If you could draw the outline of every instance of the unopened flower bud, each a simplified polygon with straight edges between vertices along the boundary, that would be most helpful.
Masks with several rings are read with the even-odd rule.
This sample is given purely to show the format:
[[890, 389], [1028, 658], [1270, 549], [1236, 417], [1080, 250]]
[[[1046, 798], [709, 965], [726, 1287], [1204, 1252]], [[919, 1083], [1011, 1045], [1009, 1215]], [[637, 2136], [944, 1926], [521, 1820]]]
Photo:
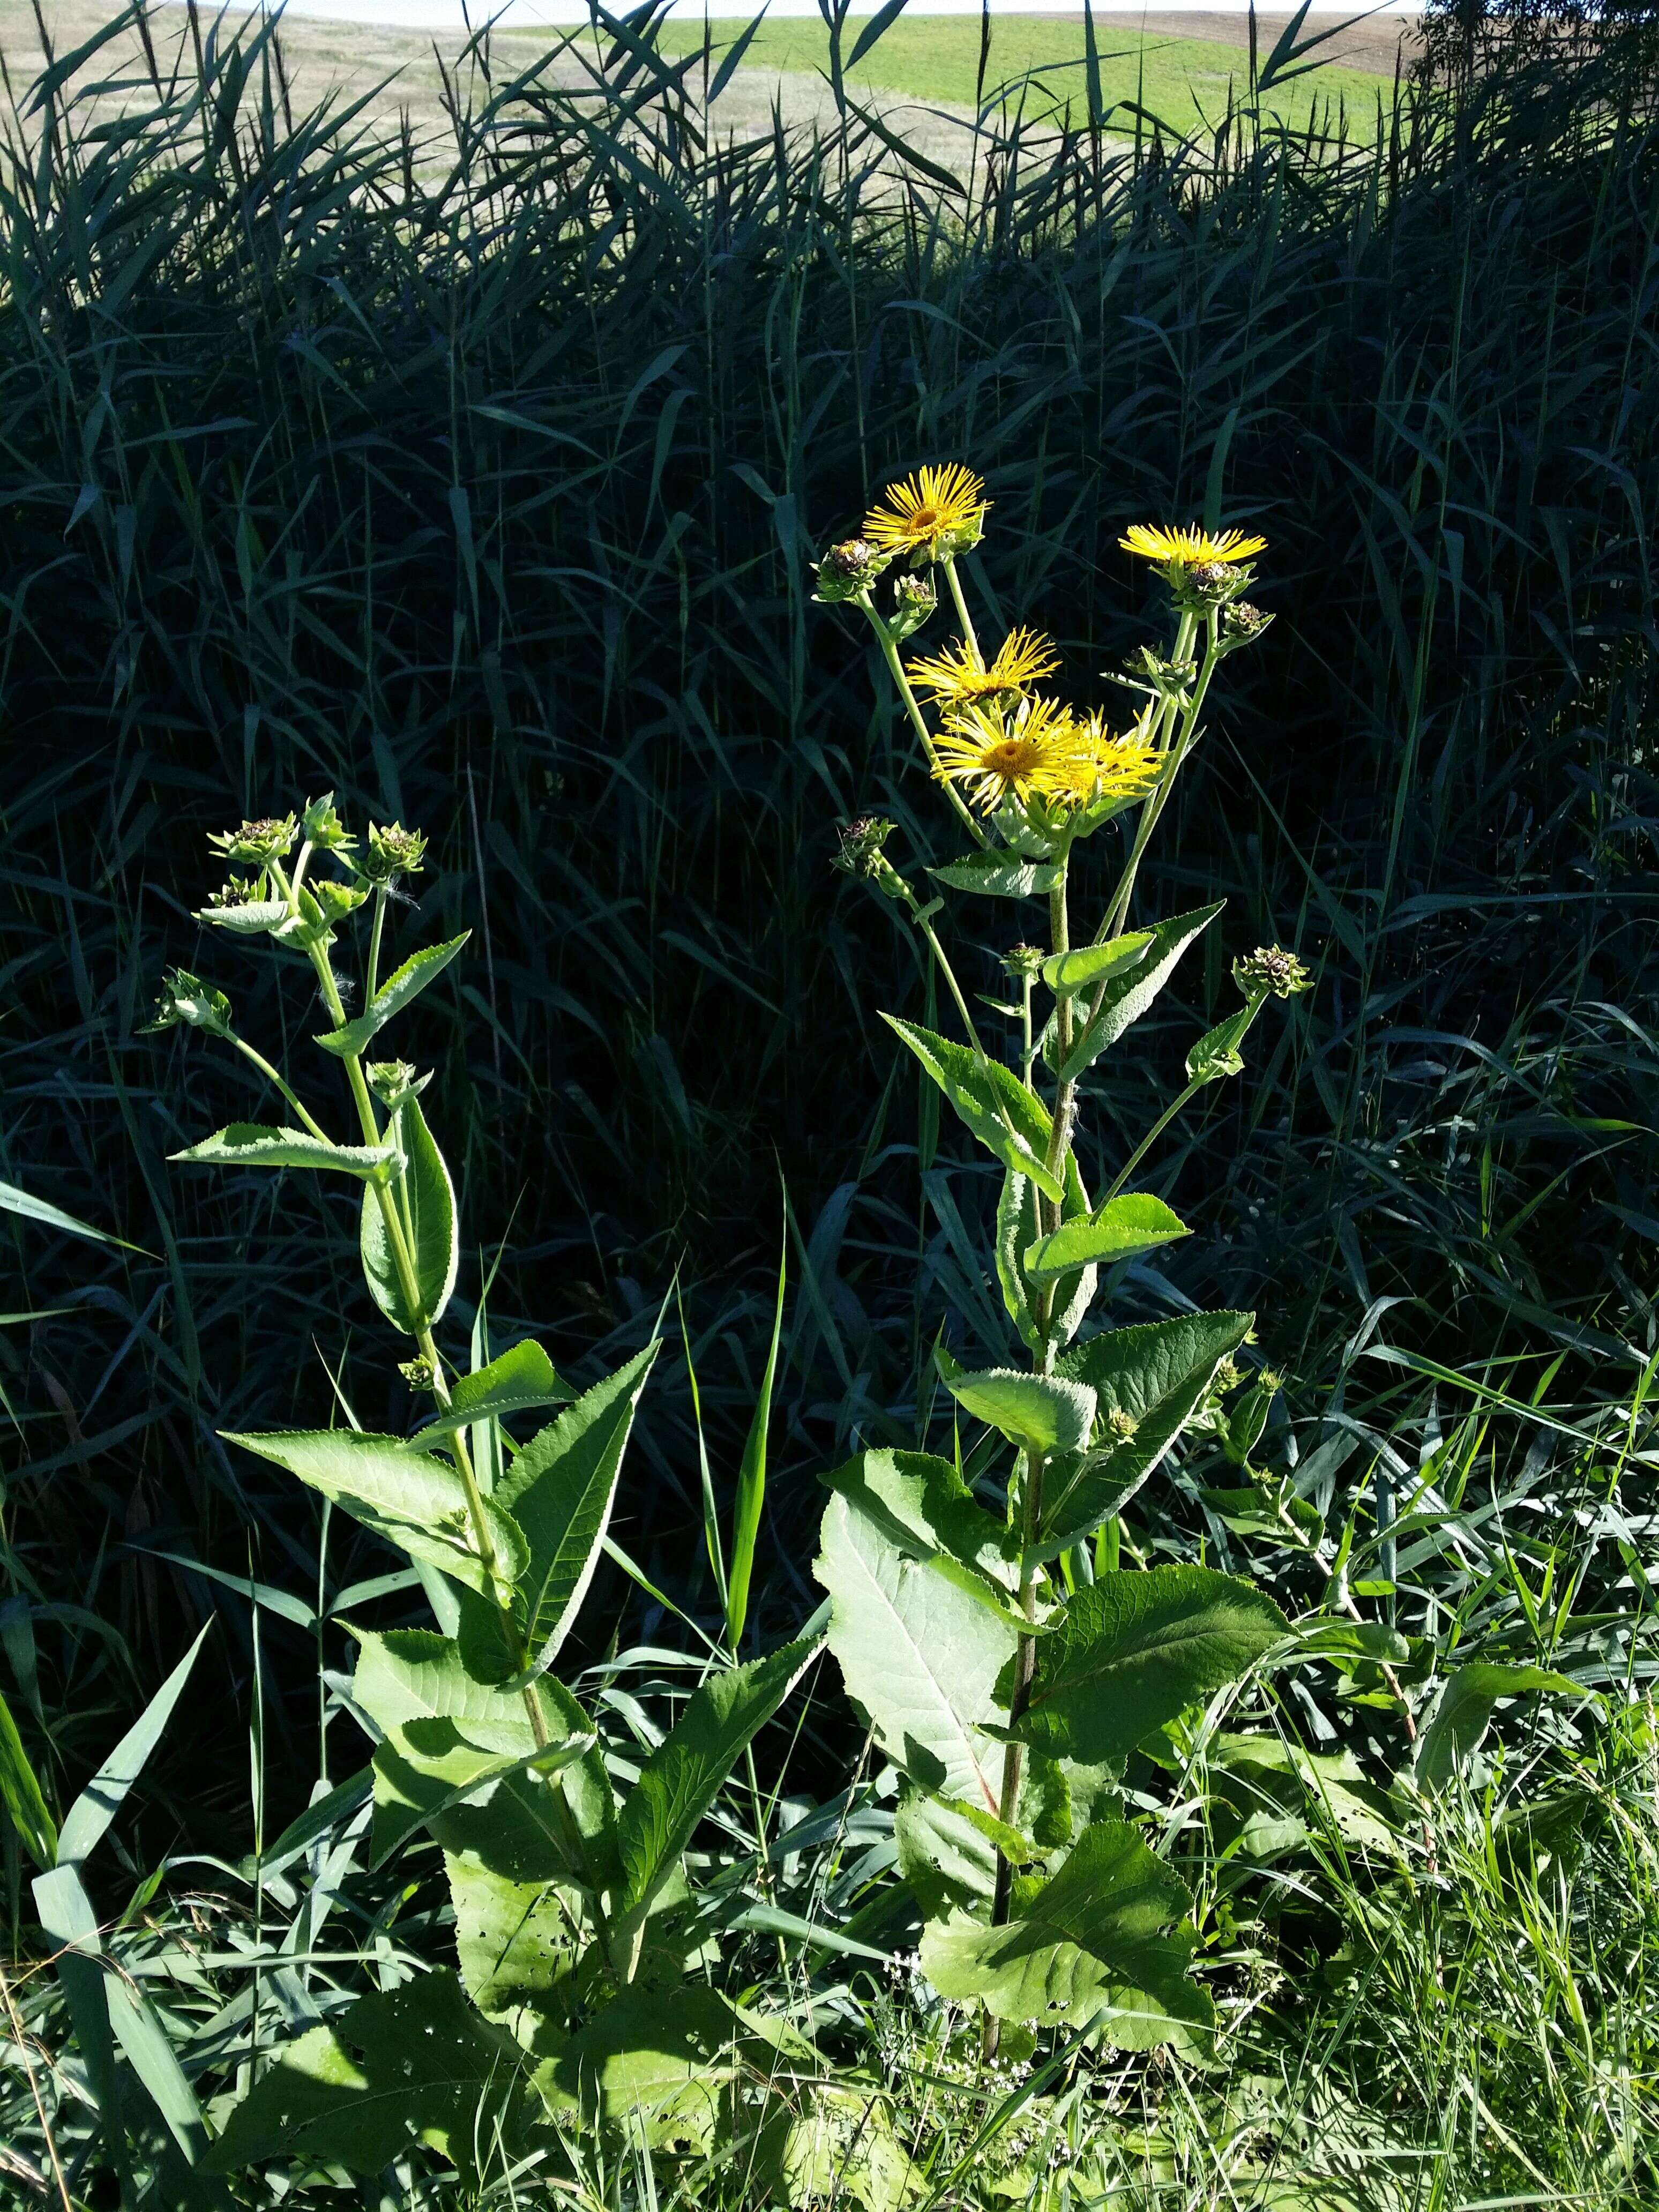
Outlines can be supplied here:
[[1234, 963], [1232, 971], [1236, 984], [1249, 997], [1261, 998], [1270, 994], [1285, 1000], [1312, 988], [1312, 978], [1302, 960], [1280, 947], [1258, 948], [1254, 953]]
[[1248, 601], [1238, 600], [1227, 608], [1223, 617], [1223, 628], [1225, 634], [1241, 640], [1254, 639], [1259, 636], [1271, 623], [1273, 617]]
[[331, 792], [307, 803], [301, 820], [304, 839], [321, 851], [349, 852], [357, 842], [348, 832], [334, 805], [334, 794]]
[[1211, 1387], [1212, 1395], [1222, 1396], [1237, 1388], [1243, 1379], [1242, 1370], [1231, 1357], [1223, 1358], [1218, 1366]]
[[218, 890], [210, 894], [206, 901], [207, 908], [221, 911], [234, 910], [261, 902], [263, 895], [259, 883], [254, 879], [232, 877]]
[[431, 1078], [430, 1073], [421, 1078], [412, 1064], [398, 1060], [366, 1065], [364, 1073], [372, 1092], [388, 1110], [394, 1109], [404, 1100], [425, 1089]]
[[937, 592], [931, 575], [924, 573], [906, 573], [897, 579], [895, 588], [896, 611], [891, 627], [895, 638], [901, 641], [911, 635], [932, 617], [938, 605]]
[[264, 867], [289, 854], [299, 833], [296, 819], [292, 814], [281, 818], [267, 817], [243, 822], [236, 830], [209, 836], [210, 847], [232, 861]]
[[863, 538], [854, 538], [830, 546], [815, 568], [818, 585], [814, 597], [821, 603], [834, 604], [855, 599], [870, 589], [883, 573], [890, 558]]
[[146, 1033], [160, 1032], [178, 1025], [197, 1028], [228, 1039], [232, 1036], [230, 1002], [226, 995], [188, 971], [173, 969], [165, 975], [155, 1018], [144, 1027]]
[[1139, 1425], [1136, 1418], [1121, 1407], [1113, 1407], [1106, 1417], [1106, 1425], [1109, 1432], [1116, 1442], [1126, 1442], [1132, 1439], [1137, 1432]]
[[363, 863], [363, 872], [372, 883], [392, 884], [398, 876], [421, 872], [427, 842], [424, 835], [395, 823], [388, 826], [370, 823], [368, 834], [368, 853]]
[[887, 897], [902, 901], [910, 897], [908, 888], [902, 876], [885, 858], [882, 848], [896, 827], [893, 822], [882, 817], [861, 816], [842, 825], [840, 833], [840, 848], [833, 864], [844, 872], [869, 881]]
[[423, 1354], [398, 1364], [398, 1371], [413, 1389], [426, 1391], [433, 1389], [436, 1379], [434, 1364], [429, 1357]]
[[1000, 964], [1005, 972], [1012, 978], [1021, 981], [1034, 980], [1040, 975], [1046, 957], [1040, 948], [1022, 943], [1012, 947], [1001, 958]]

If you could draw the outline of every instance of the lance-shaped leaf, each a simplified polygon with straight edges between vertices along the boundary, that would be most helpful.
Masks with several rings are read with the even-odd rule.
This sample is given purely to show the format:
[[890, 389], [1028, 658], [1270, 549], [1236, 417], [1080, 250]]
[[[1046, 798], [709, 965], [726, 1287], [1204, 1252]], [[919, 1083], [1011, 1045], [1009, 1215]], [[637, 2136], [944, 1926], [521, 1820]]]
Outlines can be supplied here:
[[172, 1157], [178, 1163], [342, 1171], [365, 1179], [396, 1165], [399, 1156], [394, 1146], [358, 1146], [335, 1145], [299, 1129], [237, 1122]]
[[0, 1695], [0, 1799], [21, 1842], [40, 1869], [48, 1870], [57, 1863], [58, 1841], [57, 1829], [9, 1707]]
[[1221, 1080], [1242, 1073], [1244, 1064], [1240, 1048], [1262, 1004], [1259, 1000], [1239, 1009], [1204, 1034], [1188, 1052], [1185, 1070], [1190, 1081], [1205, 1083]]
[[[416, 1560], [438, 1568], [484, 1596], [492, 1596], [462, 1480], [454, 1465], [409, 1450], [403, 1440], [345, 1431], [226, 1436], [255, 1454], [288, 1470]], [[482, 1514], [493, 1547], [496, 1574], [509, 1584], [523, 1572], [529, 1555], [525, 1539], [510, 1515], [493, 1500], [484, 1499]]]
[[677, 1724], [646, 1760], [618, 1820], [617, 1839], [627, 1899], [626, 1922], [630, 1928], [641, 1922], [659, 1887], [675, 1873], [685, 1850], [744, 1749], [782, 1703], [822, 1645], [817, 1638], [801, 1639], [757, 1661], [714, 1674], [694, 1693]]
[[1532, 1665], [1474, 1662], [1459, 1667], [1450, 1676], [1440, 1693], [1431, 1720], [1419, 1741], [1414, 1763], [1417, 1779], [1426, 1790], [1446, 1789], [1461, 1772], [1485, 1736], [1498, 1699], [1532, 1692], [1585, 1697], [1584, 1687], [1565, 1675]]
[[993, 1370], [970, 1375], [957, 1370], [944, 1373], [947, 1387], [966, 1411], [996, 1429], [1024, 1450], [1037, 1455], [1078, 1450], [1086, 1444], [1096, 1409], [1096, 1394], [1091, 1387], [1063, 1377], [1036, 1376], [1017, 1370]]
[[956, 861], [927, 868], [927, 872], [952, 889], [984, 895], [1016, 898], [1046, 896], [1059, 878], [1060, 870], [1056, 864], [1030, 861], [1009, 850], [979, 851]]
[[1172, 1565], [1140, 1571], [1108, 1572], [1077, 1591], [1038, 1644], [1036, 1670], [1025, 1711], [1009, 1732], [1041, 1750], [1092, 1765], [1120, 1760], [1152, 1732], [1242, 1674], [1289, 1630], [1285, 1617], [1271, 1599], [1243, 1581], [1196, 1566]]
[[1057, 998], [1094, 988], [1109, 977], [1119, 975], [1140, 963], [1155, 941], [1153, 932], [1139, 931], [1051, 956], [1043, 963], [1042, 977], [1048, 988]]
[[1000, 1802], [1004, 1753], [981, 1731], [1006, 1717], [996, 1700], [996, 1683], [1018, 1642], [1015, 1627], [928, 1562], [919, 1559], [848, 1498], [837, 1494], [826, 1510], [814, 1575], [832, 1599], [829, 1639], [849, 1694], [867, 1714], [884, 1753], [925, 1788], [996, 1810]]
[[[1073, 1040], [1072, 1048], [1057, 1071], [1066, 1080], [1074, 1080], [1146, 1012], [1169, 979], [1187, 948], [1222, 909], [1222, 901], [1158, 924], [1150, 933], [1153, 941], [1135, 963], [1107, 977], [1099, 1008]], [[1058, 1048], [1056, 1030], [1051, 1021], [1043, 1040], [1044, 1056], [1053, 1066]]]
[[[495, 1503], [511, 1513], [529, 1547], [529, 1563], [519, 1580], [514, 1605], [532, 1680], [551, 1665], [582, 1603], [603, 1545], [634, 1413], [659, 1347], [653, 1343], [619, 1370], [584, 1394], [520, 1453], [495, 1494]], [[471, 1607], [463, 1616], [461, 1645], [468, 1666], [484, 1678], [501, 1680], [518, 1673], [519, 1657], [501, 1648], [499, 1624]]]
[[1052, 1126], [1047, 1109], [1008, 1067], [913, 1024], [884, 1013], [883, 1018], [915, 1055], [971, 1132], [1006, 1165], [1027, 1176], [1055, 1202], [1063, 1197], [1063, 1185], [1046, 1164]]
[[1210, 1388], [1222, 1359], [1237, 1349], [1253, 1324], [1253, 1315], [1225, 1312], [1186, 1316], [1102, 1334], [1060, 1355], [1057, 1371], [1096, 1389], [1102, 1419], [1115, 1412], [1130, 1431], [1103, 1452], [1091, 1454], [1068, 1474], [1059, 1471], [1048, 1487], [1038, 1555], [1050, 1558], [1086, 1537], [1111, 1513], [1120, 1511], [1159, 1464]]
[[197, 910], [192, 918], [231, 933], [252, 937], [268, 933], [287, 922], [289, 917], [287, 903], [278, 901], [252, 901], [243, 904]]
[[501, 1418], [514, 1413], [568, 1401], [574, 1394], [557, 1375], [543, 1349], [527, 1340], [455, 1382], [447, 1409], [437, 1419], [425, 1425], [410, 1442], [418, 1450], [477, 1420]]
[[956, 2001], [981, 2002], [997, 2017], [1081, 2027], [1105, 2013], [1099, 2025], [1106, 2040], [1121, 2049], [1141, 2049], [1176, 2039], [1206, 2042], [1214, 2021], [1209, 1999], [1188, 1975], [1194, 1938], [1188, 1920], [1191, 1899], [1178, 1875], [1148, 1850], [1132, 1826], [1109, 1820], [1085, 1829], [1060, 1869], [1032, 1894], [1012, 1921], [994, 1928], [959, 1913], [923, 1930], [922, 1968], [940, 1994]]
[[479, 2149], [495, 2150], [496, 2118], [512, 2114], [526, 2077], [525, 2056], [506, 2033], [480, 2018], [452, 1972], [441, 1971], [419, 1975], [392, 1993], [364, 1996], [328, 2023], [279, 2048], [269, 2069], [234, 2112], [206, 2161], [210, 2171], [226, 2173], [270, 2160], [308, 2156], [374, 2175], [418, 2144], [436, 2149], [476, 2178]]
[[[501, 1784], [522, 1777], [532, 1784], [557, 1775], [586, 1754], [597, 1741], [591, 1731], [511, 1757], [472, 1741], [462, 1723], [437, 1717], [406, 1723], [390, 1729], [373, 1753], [374, 1807], [371, 1839], [372, 1867], [378, 1869], [422, 1827], [434, 1829], [459, 1807], [492, 1802]], [[541, 1833], [557, 1837], [551, 1808], [544, 1804]]]
[[1091, 1265], [1109, 1265], [1164, 1246], [1190, 1233], [1164, 1202], [1151, 1194], [1128, 1194], [1109, 1200], [1091, 1215], [1062, 1224], [1058, 1230], [1030, 1246], [1023, 1255], [1025, 1273], [1038, 1282], [1053, 1279]]
[[364, 1192], [360, 1240], [362, 1265], [371, 1293], [384, 1315], [403, 1333], [412, 1335], [435, 1325], [446, 1309], [455, 1284], [459, 1254], [454, 1193], [447, 1166], [426, 1122], [417, 1097], [410, 1096], [397, 1109], [391, 1125], [407, 1165], [395, 1191], [387, 1194], [401, 1220], [403, 1238], [412, 1266], [414, 1300], [411, 1306], [387, 1228], [380, 1194], [370, 1189]]
[[392, 974], [360, 1017], [315, 1039], [324, 1048], [341, 1057], [362, 1055], [380, 1030], [416, 997], [452, 962], [466, 944], [470, 933], [465, 933], [451, 941], [417, 951]]

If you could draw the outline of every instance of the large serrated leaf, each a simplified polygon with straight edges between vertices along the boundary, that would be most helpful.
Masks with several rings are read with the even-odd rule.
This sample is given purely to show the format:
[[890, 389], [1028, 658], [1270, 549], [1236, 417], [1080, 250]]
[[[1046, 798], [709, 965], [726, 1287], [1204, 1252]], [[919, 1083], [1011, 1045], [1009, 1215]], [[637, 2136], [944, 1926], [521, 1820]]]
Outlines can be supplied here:
[[478, 2149], [494, 2149], [496, 2122], [517, 2107], [526, 2076], [523, 2056], [509, 2036], [480, 2019], [452, 1973], [440, 1972], [419, 1976], [389, 1995], [367, 1995], [325, 2025], [280, 2048], [258, 2083], [234, 2109], [207, 2160], [210, 2172], [229, 2172], [269, 2160], [308, 2156], [374, 2175], [418, 2144], [448, 2155], [467, 2176], [477, 2176]]
[[1222, 1359], [1239, 1347], [1254, 1322], [1249, 1313], [1224, 1312], [1184, 1316], [1099, 1334], [1061, 1353], [1056, 1370], [1096, 1389], [1101, 1416], [1115, 1412], [1134, 1425], [1133, 1432], [1102, 1453], [1090, 1455], [1073, 1474], [1050, 1483], [1038, 1555], [1050, 1558], [1088, 1536], [1110, 1514], [1120, 1510], [1161, 1462], [1208, 1389]]
[[417, 996], [452, 962], [467, 943], [470, 933], [465, 933], [451, 941], [418, 951], [403, 963], [380, 989], [366, 1011], [354, 1020], [315, 1039], [324, 1048], [343, 1058], [363, 1054], [380, 1030]]
[[[411, 1451], [403, 1440], [349, 1431], [226, 1435], [225, 1442], [237, 1443], [290, 1473], [416, 1559], [438, 1568], [486, 1597], [494, 1595], [485, 1572], [465, 1487], [454, 1465]], [[525, 1539], [509, 1514], [489, 1499], [483, 1501], [484, 1522], [494, 1547], [496, 1572], [507, 1583], [522, 1573], [529, 1556]]]
[[951, 1462], [925, 1453], [881, 1449], [866, 1450], [821, 1480], [920, 1559], [944, 1553], [1007, 1591], [1018, 1588], [1019, 1571], [1017, 1544], [1005, 1522], [979, 1504]]
[[672, 1874], [743, 1750], [782, 1703], [821, 1647], [818, 1638], [800, 1639], [759, 1660], [714, 1674], [695, 1692], [677, 1723], [643, 1765], [618, 1820], [617, 1841], [627, 1897], [627, 1921], [636, 1925], [648, 1910], [659, 1888]]
[[845, 1497], [836, 1496], [825, 1511], [815, 1577], [832, 1599], [829, 1644], [841, 1667], [848, 1693], [868, 1715], [884, 1753], [925, 1788], [997, 1810], [1000, 1802], [1004, 1752], [981, 1730], [1006, 1717], [996, 1701], [995, 1685], [1018, 1639], [1012, 1625], [900, 1543]]
[[1263, 1653], [1289, 1632], [1284, 1614], [1266, 1595], [1237, 1578], [1185, 1565], [1105, 1574], [1076, 1591], [1038, 1644], [1036, 1670], [1025, 1711], [1010, 1732], [1038, 1749], [1091, 1765], [1120, 1760], [1153, 1731], [1247, 1671]]
[[[240, 1123], [229, 1125], [193, 1146], [170, 1157], [175, 1163], [337, 1171], [365, 1179], [395, 1164], [398, 1156], [394, 1146], [337, 1146], [297, 1128]], [[366, 1202], [373, 1203], [373, 1193], [365, 1193]]]
[[383, 1314], [403, 1333], [414, 1335], [435, 1325], [447, 1307], [455, 1283], [459, 1255], [454, 1192], [446, 1164], [427, 1124], [417, 1098], [410, 1096], [398, 1107], [393, 1118], [393, 1132], [407, 1166], [394, 1191], [386, 1194], [399, 1212], [413, 1267], [415, 1303], [410, 1306], [386, 1224], [379, 1193], [364, 1191], [360, 1242], [363, 1270], [372, 1294]]
[[923, 1930], [921, 1966], [940, 1994], [953, 2000], [981, 2003], [997, 2017], [1079, 2027], [1097, 2019], [1104, 2039], [1121, 2049], [1143, 2049], [1173, 2040], [1206, 2042], [1214, 2023], [1209, 1999], [1188, 1975], [1194, 1937], [1187, 1918], [1192, 1900], [1179, 1875], [1150, 1852], [1129, 1824], [1110, 1820], [1085, 1828], [1060, 1870], [1038, 1889], [1011, 1923], [994, 1928], [959, 1913]]
[[1013, 898], [1046, 896], [1060, 878], [1058, 864], [1034, 862], [1007, 850], [978, 852], [953, 862], [929, 867], [927, 872], [951, 889], [985, 895]]
[[[1071, 1049], [1056, 1072], [1066, 1080], [1074, 1081], [1150, 1008], [1188, 946], [1221, 911], [1225, 902], [1218, 902], [1155, 925], [1151, 947], [1132, 965], [1107, 978], [1099, 1007], [1074, 1040]], [[1052, 1024], [1044, 1039], [1044, 1054], [1052, 1066], [1056, 1046]]]
[[1052, 1125], [1047, 1109], [1008, 1067], [915, 1024], [884, 1013], [882, 1017], [912, 1051], [971, 1132], [1006, 1166], [1020, 1171], [1057, 1203], [1063, 1198], [1063, 1186], [1046, 1164]]
[[1057, 1279], [1090, 1266], [1110, 1265], [1146, 1251], [1157, 1249], [1190, 1233], [1166, 1204], [1152, 1194], [1131, 1193], [1108, 1200], [1095, 1213], [1063, 1224], [1058, 1230], [1032, 1244], [1022, 1255], [1026, 1275], [1038, 1282]]

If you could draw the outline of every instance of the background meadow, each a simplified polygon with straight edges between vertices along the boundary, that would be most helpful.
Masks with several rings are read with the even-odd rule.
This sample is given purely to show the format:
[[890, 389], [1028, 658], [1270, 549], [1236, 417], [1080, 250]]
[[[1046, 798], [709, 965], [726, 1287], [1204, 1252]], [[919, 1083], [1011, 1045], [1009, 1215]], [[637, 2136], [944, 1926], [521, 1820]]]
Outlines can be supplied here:
[[[1624, 45], [1389, 89], [1381, 124], [1330, 134], [1304, 106], [1209, 118], [1184, 143], [993, 116], [978, 158], [951, 175], [851, 113], [828, 138], [709, 129], [702, 60], [641, 17], [617, 27], [596, 69], [527, 65], [519, 40], [479, 42], [450, 74], [441, 149], [339, 104], [294, 106], [274, 35], [133, 14], [16, 83], [0, 177], [0, 1175], [127, 1242], [122, 1249], [3, 1216], [2, 1686], [47, 1790], [65, 1805], [215, 1613], [195, 1688], [176, 1710], [106, 1847], [96, 1893], [123, 1916], [202, 2093], [260, 2033], [260, 1979], [180, 1963], [208, 1926], [258, 1947], [258, 1914], [226, 1875], [362, 1761], [340, 1673], [347, 1603], [380, 1624], [417, 1616], [362, 1533], [233, 1457], [221, 1431], [324, 1422], [370, 1317], [356, 1264], [356, 1207], [292, 1178], [240, 1189], [168, 1169], [166, 1155], [257, 1101], [234, 1068], [143, 1034], [161, 967], [193, 961], [204, 838], [240, 817], [332, 787], [343, 809], [420, 825], [433, 842], [409, 940], [475, 932], [403, 1047], [435, 1071], [435, 1118], [478, 1242], [460, 1296], [582, 1379], [637, 1349], [672, 1289], [681, 1311], [651, 1387], [614, 1533], [636, 1568], [677, 1607], [714, 1605], [699, 1449], [725, 1496], [747, 1430], [770, 1328], [781, 1240], [788, 1287], [756, 1633], [781, 1638], [814, 1604], [817, 1477], [857, 1432], [908, 1443], [931, 1409], [928, 1354], [996, 1357], [1002, 1325], [987, 1262], [994, 1183], [938, 1164], [964, 1147], [868, 1010], [930, 1018], [929, 980], [860, 888], [831, 872], [837, 823], [868, 809], [893, 815], [908, 858], [955, 852], [852, 624], [811, 604], [810, 558], [917, 459], [970, 460], [987, 477], [994, 526], [974, 582], [1012, 619], [1038, 612], [1077, 696], [1143, 635], [1152, 599], [1116, 544], [1144, 518], [1248, 521], [1269, 540], [1266, 643], [1232, 670], [1149, 890], [1164, 906], [1229, 906], [1127, 1079], [1137, 1128], [1178, 1079], [1193, 1024], [1224, 1010], [1227, 961], [1259, 941], [1293, 945], [1316, 972], [1238, 1087], [1170, 1141], [1154, 1183], [1198, 1233], [1118, 1286], [1115, 1317], [1249, 1304], [1286, 1381], [1275, 1445], [1357, 1499], [1393, 1565], [1372, 1603], [1436, 1653], [1530, 1658], [1618, 1689], [1607, 1729], [1516, 1712], [1515, 1763], [1492, 1785], [1578, 1807], [1577, 1855], [1517, 1872], [1480, 1827], [1437, 1889], [1378, 1906], [1336, 1838], [1321, 1837], [1262, 1982], [1227, 2120], [1152, 2092], [1164, 2135], [1119, 2138], [1080, 2194], [1112, 2202], [1419, 2203], [1651, 2202], [1656, 1882], [1649, 1683], [1655, 1129], [1655, 306], [1659, 204], [1651, 59]], [[398, 1943], [441, 1947], [430, 1898], [397, 1900], [395, 1869], [342, 1893], [338, 1960], [306, 1970], [344, 1987], [396, 1921]], [[674, 1618], [614, 1560], [600, 1569], [582, 1658], [678, 1638]], [[1133, 1534], [1273, 1576], [1178, 1479], [1132, 1513]], [[68, 2047], [5, 1832], [6, 1913], [27, 2023], [48, 2072]], [[816, 1703], [793, 1772], [827, 1798], [857, 1749], [846, 1715]], [[0, 2137], [44, 2174], [35, 2105], [15, 2063]], [[933, 2121], [959, 2189], [986, 2114], [970, 2100]], [[249, 1027], [281, 1033], [272, 978], [252, 959], [231, 983]], [[996, 996], [1000, 979], [959, 919], [957, 967]], [[635, 2202], [646, 2179], [627, 2165], [583, 2186]], [[404, 1403], [363, 1403], [367, 1420], [406, 1421]]]

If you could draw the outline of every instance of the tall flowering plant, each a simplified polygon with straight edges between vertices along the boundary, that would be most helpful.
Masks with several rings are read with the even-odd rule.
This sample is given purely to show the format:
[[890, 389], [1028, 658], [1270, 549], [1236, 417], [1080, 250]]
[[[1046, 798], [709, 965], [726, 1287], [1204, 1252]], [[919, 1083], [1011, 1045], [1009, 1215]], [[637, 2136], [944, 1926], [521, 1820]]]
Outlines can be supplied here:
[[[1080, 1103], [1098, 1066], [1153, 1002], [1221, 907], [1145, 920], [1134, 912], [1137, 875], [1180, 773], [1203, 741], [1202, 712], [1217, 667], [1267, 627], [1246, 596], [1264, 540], [1237, 532], [1134, 527], [1121, 543], [1157, 568], [1171, 602], [1174, 639], [1120, 677], [1139, 706], [1124, 728], [1054, 694], [1060, 657], [1045, 635], [1021, 626], [990, 647], [973, 623], [957, 564], [982, 538], [988, 507], [980, 478], [957, 464], [894, 484], [854, 538], [833, 546], [818, 564], [817, 597], [868, 622], [929, 772], [971, 843], [961, 858], [928, 871], [943, 890], [1004, 900], [1047, 915], [1047, 946], [1016, 945], [1004, 962], [1018, 988], [1020, 1023], [1012, 1056], [986, 1043], [933, 922], [942, 895], [923, 896], [888, 855], [892, 823], [864, 817], [846, 828], [841, 858], [923, 936], [955, 1012], [955, 1036], [883, 1017], [1003, 1173], [994, 1241], [997, 1279], [1024, 1363], [969, 1373], [941, 1349], [939, 1370], [975, 1440], [948, 1458], [915, 1450], [866, 1449], [831, 1475], [817, 1572], [832, 1602], [828, 1642], [882, 1749], [902, 1776], [896, 1820], [899, 1863], [921, 1916], [921, 1966], [939, 1994], [979, 2005], [988, 2055], [1013, 2024], [1091, 2027], [1119, 2047], [1208, 2042], [1212, 2003], [1189, 1971], [1196, 1938], [1185, 1884], [1127, 1814], [1121, 1784], [1134, 1748], [1288, 1643], [1286, 1620], [1266, 1595], [1243, 1581], [1188, 1564], [1142, 1569], [1121, 1564], [1118, 1516], [1189, 1429], [1224, 1430], [1241, 1462], [1266, 1421], [1273, 1382], [1260, 1377], [1228, 1411], [1253, 1316], [1206, 1312], [1086, 1334], [1103, 1271], [1185, 1237], [1188, 1226], [1136, 1177], [1166, 1127], [1202, 1089], [1240, 1073], [1245, 1040], [1267, 1004], [1308, 988], [1301, 962], [1274, 946], [1233, 963], [1241, 1003], [1190, 1047], [1184, 1084], [1097, 1198], [1087, 1190], [1074, 1141]], [[1078, 848], [1116, 825], [1121, 843], [1116, 882], [1091, 926], [1079, 930], [1072, 904]], [[943, 583], [960, 635], [939, 651], [905, 658], [908, 639], [938, 611]]]

